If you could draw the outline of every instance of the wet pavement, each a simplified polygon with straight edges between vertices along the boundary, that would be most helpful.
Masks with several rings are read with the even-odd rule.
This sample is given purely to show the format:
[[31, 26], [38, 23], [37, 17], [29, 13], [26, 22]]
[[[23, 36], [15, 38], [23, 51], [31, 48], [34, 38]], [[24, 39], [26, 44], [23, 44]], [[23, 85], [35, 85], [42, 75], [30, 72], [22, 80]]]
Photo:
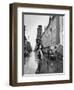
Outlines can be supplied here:
[[26, 57], [26, 62], [24, 66], [24, 74], [35, 74], [36, 71], [38, 67], [38, 59], [37, 59], [34, 51], [31, 52], [29, 57]]
[[[62, 65], [62, 63], [59, 62], [57, 62], [54, 60], [53, 62], [52, 60], [48, 60], [44, 56], [43, 59], [41, 60], [41, 63], [39, 63], [40, 60], [39, 60], [37, 55], [36, 52], [33, 51], [30, 53], [30, 56], [29, 56], [25, 58], [26, 61], [24, 65], [24, 74], [58, 73], [58, 71], [61, 72], [58, 70], [58, 68], [62, 68], [61, 64]], [[39, 64], [41, 64], [39, 65]], [[47, 62], [48, 61], [48, 62]], [[40, 69], [40, 70], [39, 70]]]

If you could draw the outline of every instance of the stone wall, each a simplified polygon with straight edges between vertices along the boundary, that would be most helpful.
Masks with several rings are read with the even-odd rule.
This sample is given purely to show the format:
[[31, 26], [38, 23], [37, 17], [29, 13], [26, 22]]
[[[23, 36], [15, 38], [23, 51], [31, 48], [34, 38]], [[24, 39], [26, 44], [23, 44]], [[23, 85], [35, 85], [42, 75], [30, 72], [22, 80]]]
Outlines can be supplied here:
[[59, 45], [57, 44], [62, 44], [63, 46], [62, 42], [63, 44], [63, 16], [53, 16], [50, 20], [49, 18], [49, 22], [46, 28], [45, 29], [45, 30], [42, 35], [41, 40], [43, 46], [45, 47]]

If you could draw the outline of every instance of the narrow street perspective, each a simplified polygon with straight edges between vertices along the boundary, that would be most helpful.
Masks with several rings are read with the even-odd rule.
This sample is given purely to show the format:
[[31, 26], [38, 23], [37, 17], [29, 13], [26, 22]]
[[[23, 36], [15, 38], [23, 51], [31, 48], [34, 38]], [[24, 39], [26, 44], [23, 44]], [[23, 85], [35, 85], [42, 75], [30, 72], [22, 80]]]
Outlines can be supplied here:
[[[23, 75], [28, 74], [46, 74], [59, 73], [63, 73], [63, 28], [64, 30], [63, 26], [63, 22], [64, 16], [55, 15], [51, 15], [47, 17], [47, 16], [42, 18], [42, 19], [41, 18], [41, 16], [35, 16], [33, 15], [29, 16], [31, 15], [27, 16], [29, 15], [24, 15], [25, 20], [24, 31], [23, 29], [24, 37], [24, 44], [22, 50], [24, 50], [23, 57], [24, 64], [22, 64], [23, 66], [23, 70], [22, 68]], [[32, 31], [31, 28], [31, 26], [28, 27], [27, 25], [28, 25], [26, 22], [26, 18], [31, 20], [28, 20], [31, 24], [33, 26], [35, 25], [31, 22], [35, 20], [38, 22], [37, 23], [37, 29], [36, 27], [34, 32], [32, 27]], [[43, 23], [41, 26], [41, 22], [39, 25], [38, 21], [40, 20], [37, 21], [36, 18], [40, 18], [42, 21], [43, 19], [43, 18], [47, 18], [48, 21], [43, 25]], [[27, 30], [30, 30], [30, 34], [29, 34]], [[29, 18], [33, 18], [33, 20], [31, 19]], [[47, 26], [44, 26], [45, 25]]]

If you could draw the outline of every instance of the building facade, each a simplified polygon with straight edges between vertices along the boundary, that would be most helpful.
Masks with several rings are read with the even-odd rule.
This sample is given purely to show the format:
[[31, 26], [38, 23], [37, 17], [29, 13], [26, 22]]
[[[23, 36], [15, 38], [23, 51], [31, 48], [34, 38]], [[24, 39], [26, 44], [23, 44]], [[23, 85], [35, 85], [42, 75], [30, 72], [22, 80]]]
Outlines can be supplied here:
[[48, 25], [47, 26], [45, 29], [44, 33], [42, 35], [41, 40], [43, 47], [54, 46], [60, 44], [64, 45], [63, 44], [63, 16], [57, 16], [59, 15], [55, 16], [50, 16]]
[[36, 44], [39, 45], [41, 44], [41, 40], [42, 30], [42, 25], [38, 25], [37, 32]]

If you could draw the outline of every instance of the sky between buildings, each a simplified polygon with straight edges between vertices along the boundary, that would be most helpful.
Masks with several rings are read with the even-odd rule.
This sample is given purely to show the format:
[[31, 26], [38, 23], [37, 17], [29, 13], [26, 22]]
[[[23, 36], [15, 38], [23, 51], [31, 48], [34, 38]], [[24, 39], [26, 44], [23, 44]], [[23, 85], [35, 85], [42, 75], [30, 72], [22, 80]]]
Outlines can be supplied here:
[[44, 28], [48, 25], [49, 19], [50, 16], [38, 15], [24, 15], [24, 24], [26, 27], [26, 29], [25, 34], [27, 39], [31, 44], [33, 51], [34, 49], [36, 44], [37, 30], [38, 25], [42, 25], [42, 32], [44, 32]]

